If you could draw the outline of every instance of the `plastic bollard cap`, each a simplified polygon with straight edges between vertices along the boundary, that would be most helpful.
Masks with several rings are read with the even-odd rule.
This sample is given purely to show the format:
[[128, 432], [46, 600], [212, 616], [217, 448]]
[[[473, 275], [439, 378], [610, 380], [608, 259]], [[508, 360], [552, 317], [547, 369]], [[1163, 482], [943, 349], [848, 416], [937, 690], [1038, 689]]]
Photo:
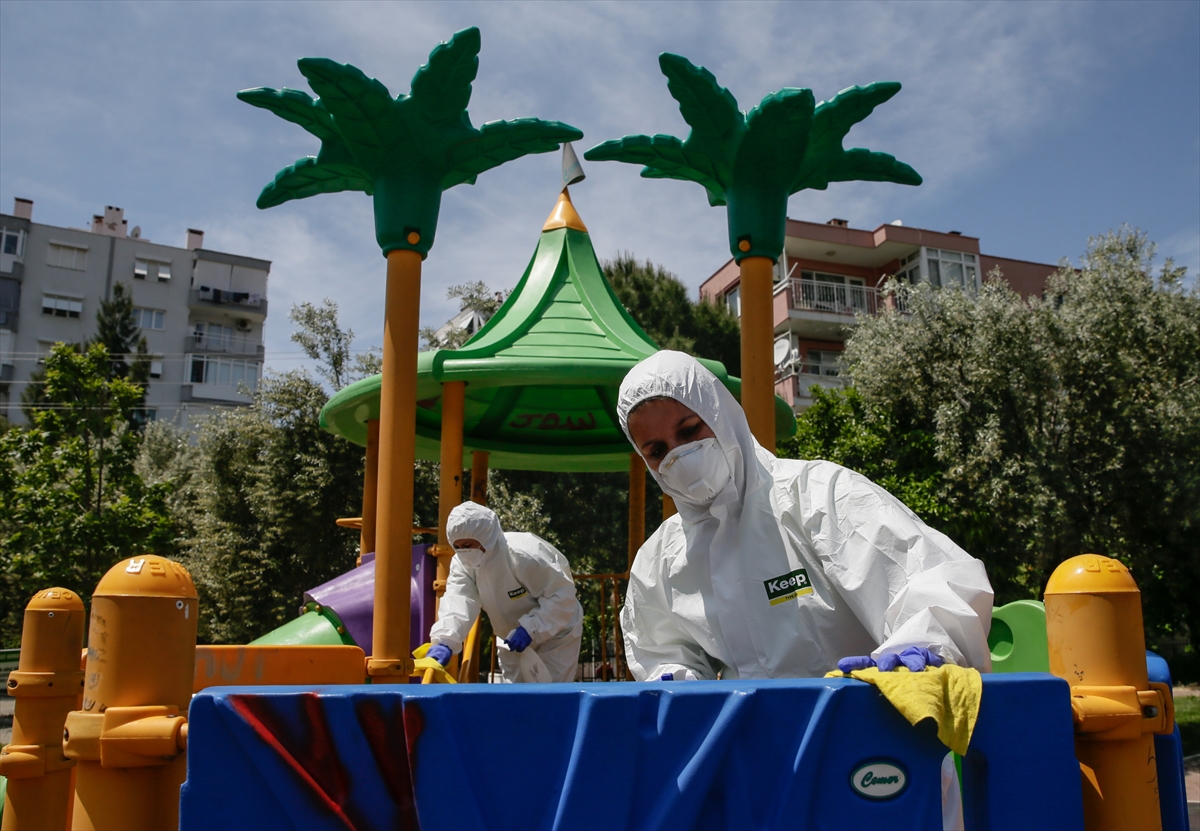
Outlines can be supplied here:
[[1044, 595], [1077, 594], [1139, 593], [1139, 589], [1128, 568], [1117, 560], [1093, 554], [1085, 554], [1069, 558], [1058, 566], [1048, 581]]
[[137, 596], [183, 598], [196, 599], [197, 592], [193, 581], [188, 571], [178, 563], [159, 556], [147, 554], [120, 561], [107, 572], [97, 585], [93, 596]]
[[84, 605], [82, 599], [72, 591], [57, 587], [39, 591], [26, 606], [26, 610], [33, 611], [84, 611]]

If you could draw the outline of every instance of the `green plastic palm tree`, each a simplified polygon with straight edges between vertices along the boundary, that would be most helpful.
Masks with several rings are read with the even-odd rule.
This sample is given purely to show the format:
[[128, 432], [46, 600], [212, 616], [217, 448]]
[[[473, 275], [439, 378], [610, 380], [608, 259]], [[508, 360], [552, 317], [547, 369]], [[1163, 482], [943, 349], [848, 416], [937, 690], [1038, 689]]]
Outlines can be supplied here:
[[467, 109], [478, 68], [481, 32], [473, 27], [456, 33], [449, 41], [438, 45], [411, 79], [411, 93], [393, 98], [385, 86], [355, 67], [323, 58], [302, 58], [297, 66], [319, 99], [299, 90], [260, 88], [240, 91], [237, 98], [299, 125], [322, 141], [318, 156], [303, 158], [279, 172], [256, 202], [261, 209], [317, 194], [351, 190], [362, 191], [374, 197], [377, 240], [385, 255], [392, 250], [411, 249], [426, 257], [434, 241], [442, 191], [461, 183], [473, 184], [480, 173], [525, 155], [556, 150], [563, 141], [579, 140], [583, 133], [567, 124], [530, 118], [485, 123], [478, 129], [472, 126]]
[[686, 141], [667, 135], [633, 135], [603, 143], [585, 152], [585, 159], [596, 161], [612, 160], [644, 165], [644, 178], [669, 178], [697, 182], [705, 188], [712, 206], [727, 205], [730, 251], [738, 261], [750, 256], [764, 256], [776, 261], [783, 249], [788, 196], [804, 189], [826, 189], [831, 182], [860, 180], [919, 185], [922, 179], [913, 168], [890, 155], [859, 148], [845, 150], [841, 144], [851, 128], [901, 89], [899, 82], [876, 82], [864, 87], [854, 86], [817, 105], [810, 89], [786, 88], [769, 95], [747, 113], [740, 112], [734, 95], [718, 84], [712, 73], [680, 56], [666, 53], [658, 59], [670, 90], [691, 130]]

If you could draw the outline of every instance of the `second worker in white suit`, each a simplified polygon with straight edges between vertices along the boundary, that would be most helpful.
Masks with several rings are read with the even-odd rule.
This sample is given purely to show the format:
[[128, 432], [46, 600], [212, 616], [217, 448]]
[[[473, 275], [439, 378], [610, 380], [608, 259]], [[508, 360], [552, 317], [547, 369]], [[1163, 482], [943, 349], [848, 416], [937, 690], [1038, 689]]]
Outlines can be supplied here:
[[460, 652], [471, 627], [481, 609], [487, 613], [494, 631], [505, 639], [497, 655], [505, 683], [518, 681], [522, 662], [517, 653], [532, 649], [545, 665], [554, 683], [574, 680], [582, 634], [582, 612], [567, 559], [555, 547], [532, 533], [504, 532], [494, 511], [469, 501], [454, 508], [447, 519], [447, 537], [457, 552], [452, 560], [444, 596], [440, 602], [438, 619], [431, 629], [429, 656], [445, 665], [453, 654]]

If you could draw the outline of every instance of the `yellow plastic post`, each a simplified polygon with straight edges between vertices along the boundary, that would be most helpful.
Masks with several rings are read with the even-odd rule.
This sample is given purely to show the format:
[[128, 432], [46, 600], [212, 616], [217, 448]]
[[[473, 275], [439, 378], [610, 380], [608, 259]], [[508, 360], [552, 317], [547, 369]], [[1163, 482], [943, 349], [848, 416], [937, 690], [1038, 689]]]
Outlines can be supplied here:
[[1096, 555], [1080, 555], [1064, 561], [1048, 581], [1045, 596], [1050, 672], [1071, 684], [1072, 708], [1076, 732], [1076, 754], [1081, 766], [1085, 827], [1091, 831], [1161, 828], [1153, 734], [1172, 732], [1174, 725], [1173, 700], [1165, 684], [1148, 683], [1140, 592], [1128, 569], [1120, 561]]
[[487, 506], [487, 493], [489, 462], [489, 453], [485, 451], [473, 451], [472, 456], [471, 501], [481, 505]]
[[645, 507], [646, 485], [646, 467], [639, 453], [631, 453], [630, 460], [629, 513], [628, 536], [628, 568], [631, 569], [636, 555], [645, 540]]
[[454, 549], [449, 544], [446, 528], [449, 514], [462, 500], [463, 448], [463, 428], [465, 393], [465, 382], [447, 382], [442, 385], [442, 397], [438, 518], [437, 572], [435, 583], [435, 610], [440, 603], [440, 598], [444, 593]]
[[367, 659], [367, 673], [375, 683], [407, 683], [414, 667], [409, 642], [411, 565], [416, 415], [416, 385], [421, 266], [421, 254], [410, 250], [394, 250], [388, 253], [379, 434], [379, 461], [376, 540], [376, 569], [373, 626], [373, 655]]
[[96, 829], [162, 829], [178, 827], [179, 789], [186, 776], [186, 715], [193, 689], [198, 604], [196, 590], [189, 573], [179, 564], [158, 556], [145, 555], [121, 561], [100, 580], [93, 596], [88, 638], [83, 709], [68, 714], [63, 735], [64, 754], [79, 761], [72, 828], [81, 831]]
[[760, 444], [773, 452], [775, 447], [773, 332], [773, 262], [769, 257], [749, 256], [740, 261], [741, 347], [742, 403], [751, 431]]
[[367, 445], [364, 470], [364, 481], [362, 511], [362, 522], [360, 530], [360, 552], [357, 565], [361, 565], [363, 555], [375, 552], [376, 544], [376, 534], [378, 494], [379, 438], [379, 420], [367, 420]]
[[23, 831], [34, 829], [64, 830], [68, 828], [73, 760], [63, 756], [62, 733], [67, 714], [74, 708], [85, 677], [78, 665], [83, 641], [84, 607], [80, 597], [61, 587], [39, 591], [27, 605], [24, 616], [18, 669], [8, 675], [7, 691], [15, 700], [12, 742], [0, 752], [0, 774], [8, 778], [6, 799], [0, 826], [5, 831]]

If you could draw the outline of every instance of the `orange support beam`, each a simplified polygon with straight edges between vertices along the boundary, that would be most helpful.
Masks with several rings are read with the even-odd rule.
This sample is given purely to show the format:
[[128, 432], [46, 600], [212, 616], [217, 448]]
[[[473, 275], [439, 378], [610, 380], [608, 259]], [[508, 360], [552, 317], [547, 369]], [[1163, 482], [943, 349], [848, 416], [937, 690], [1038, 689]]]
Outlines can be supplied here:
[[387, 254], [387, 278], [380, 405], [375, 594], [373, 628], [373, 655], [367, 661], [367, 673], [375, 683], [406, 683], [414, 668], [409, 642], [411, 565], [415, 450], [417, 363], [422, 255], [412, 250], [393, 250]]
[[742, 405], [752, 433], [762, 446], [774, 453], [775, 445], [773, 334], [773, 261], [768, 257], [750, 256], [740, 260], [741, 350]]
[[485, 451], [474, 451], [472, 455], [471, 500], [481, 505], [487, 506], [487, 492], [489, 465], [489, 453]]
[[360, 551], [358, 565], [361, 565], [363, 555], [376, 551], [376, 537], [378, 496], [379, 448], [379, 421], [374, 419], [367, 422], [367, 445], [365, 461], [362, 512], [362, 525], [360, 531]]

